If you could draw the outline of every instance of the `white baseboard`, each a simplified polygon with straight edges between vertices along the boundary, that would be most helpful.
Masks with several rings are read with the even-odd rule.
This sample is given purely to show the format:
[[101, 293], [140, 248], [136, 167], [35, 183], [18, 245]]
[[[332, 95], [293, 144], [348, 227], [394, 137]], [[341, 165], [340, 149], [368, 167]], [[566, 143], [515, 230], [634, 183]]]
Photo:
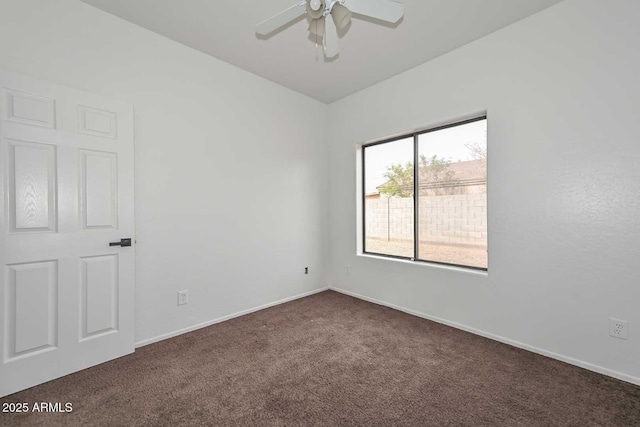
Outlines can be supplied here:
[[225, 316], [198, 324], [185, 328], [140, 341], [135, 343], [135, 347], [137, 348], [177, 336], [232, 319], [238, 317], [288, 302], [328, 290], [328, 286], [318, 289], [290, 297], [238, 312]]
[[640, 378], [632, 376], [583, 361], [549, 351], [474, 328], [468, 326], [399, 306], [335, 287], [330, 286], [329, 289], [343, 294], [400, 311], [404, 312], [411, 315], [429, 320], [449, 326], [506, 344], [548, 357], [598, 373], [640, 386]]

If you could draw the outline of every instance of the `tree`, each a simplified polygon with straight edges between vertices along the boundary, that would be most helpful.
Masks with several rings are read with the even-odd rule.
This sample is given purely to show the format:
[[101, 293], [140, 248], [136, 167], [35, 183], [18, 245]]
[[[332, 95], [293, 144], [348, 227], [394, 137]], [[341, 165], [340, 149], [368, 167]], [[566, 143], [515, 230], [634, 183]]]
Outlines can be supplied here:
[[468, 143], [464, 145], [468, 149], [471, 156], [474, 160], [486, 160], [487, 158], [487, 151], [486, 146], [482, 146], [478, 143], [477, 142], [473, 143]]
[[[487, 174], [486, 172], [487, 149], [486, 145], [481, 145], [477, 142], [473, 143], [468, 143], [464, 145], [469, 151], [471, 157], [475, 160], [483, 160], [483, 170], [482, 174], [486, 183]], [[485, 190], [486, 192], [486, 185]]]
[[[450, 185], [454, 178], [455, 172], [449, 169], [450, 160], [440, 159], [435, 155], [430, 158], [420, 154], [419, 163], [419, 171], [420, 186], [427, 184], [427, 188], [436, 194], [451, 194], [455, 190], [454, 186]], [[414, 170], [412, 162], [408, 162], [403, 166], [400, 164], [395, 164], [388, 166], [384, 176], [388, 181], [379, 187], [380, 193], [392, 197], [413, 197]]]
[[392, 197], [413, 197], [413, 177], [414, 171], [412, 162], [407, 162], [405, 166], [399, 164], [395, 164], [388, 166], [384, 176], [388, 180], [386, 183], [379, 187], [380, 193]]
[[450, 183], [453, 179], [455, 172], [449, 169], [450, 160], [440, 159], [434, 154], [430, 159], [423, 155], [420, 155], [419, 163], [420, 163], [419, 171], [420, 175], [420, 183], [440, 183], [445, 184]]

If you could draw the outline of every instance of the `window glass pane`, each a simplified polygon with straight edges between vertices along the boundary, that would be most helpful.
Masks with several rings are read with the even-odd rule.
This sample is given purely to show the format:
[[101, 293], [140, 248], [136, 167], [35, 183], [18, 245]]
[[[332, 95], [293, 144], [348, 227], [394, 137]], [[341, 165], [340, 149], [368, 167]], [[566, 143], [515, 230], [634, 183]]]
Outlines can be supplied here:
[[414, 252], [413, 155], [413, 137], [408, 138], [364, 148], [364, 180], [365, 202], [364, 206], [365, 228], [364, 252], [413, 258]]
[[487, 268], [487, 152], [486, 119], [419, 135], [418, 144], [419, 181], [418, 202], [419, 221], [418, 225], [419, 243], [417, 259], [483, 268]]

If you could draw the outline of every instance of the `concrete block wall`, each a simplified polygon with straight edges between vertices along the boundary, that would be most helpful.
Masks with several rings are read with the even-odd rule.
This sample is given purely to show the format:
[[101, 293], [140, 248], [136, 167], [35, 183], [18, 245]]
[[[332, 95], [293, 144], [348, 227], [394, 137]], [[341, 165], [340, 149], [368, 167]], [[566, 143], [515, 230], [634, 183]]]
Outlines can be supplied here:
[[482, 194], [470, 194], [447, 196], [424, 197], [420, 199], [419, 220], [419, 233], [421, 241], [440, 243], [480, 245], [486, 244], [487, 232], [487, 210], [486, 193]]
[[[419, 202], [419, 227], [420, 241], [425, 242], [459, 244], [482, 245], [486, 243], [487, 233], [487, 210], [486, 193], [474, 194], [452, 195], [420, 197]], [[390, 199], [366, 200], [366, 236], [386, 240], [413, 240], [413, 198], [392, 198]]]

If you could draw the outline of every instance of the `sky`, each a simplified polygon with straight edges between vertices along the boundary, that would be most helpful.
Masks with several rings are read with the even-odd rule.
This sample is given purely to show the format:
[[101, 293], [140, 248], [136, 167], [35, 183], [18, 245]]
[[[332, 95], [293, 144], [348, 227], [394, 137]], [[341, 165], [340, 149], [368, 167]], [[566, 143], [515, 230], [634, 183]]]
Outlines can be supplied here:
[[[431, 158], [434, 154], [440, 159], [444, 158], [453, 162], [473, 160], [471, 153], [465, 145], [477, 143], [481, 146], [486, 148], [486, 119], [467, 124], [419, 135], [418, 154]], [[365, 148], [365, 193], [370, 193], [376, 191], [376, 187], [386, 182], [384, 174], [388, 166], [395, 164], [405, 164], [413, 161], [413, 137]]]

